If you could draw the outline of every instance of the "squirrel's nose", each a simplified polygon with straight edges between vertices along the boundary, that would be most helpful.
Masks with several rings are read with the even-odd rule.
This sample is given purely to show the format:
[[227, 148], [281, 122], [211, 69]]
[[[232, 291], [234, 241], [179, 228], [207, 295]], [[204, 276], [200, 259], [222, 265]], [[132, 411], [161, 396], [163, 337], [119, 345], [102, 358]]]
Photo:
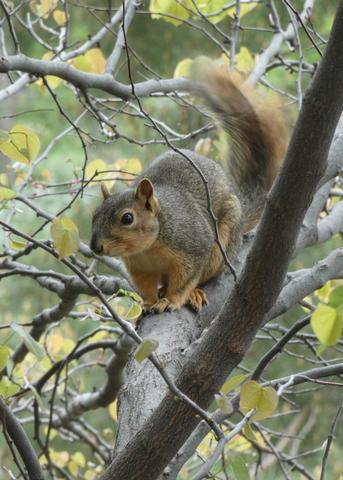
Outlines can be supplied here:
[[91, 239], [90, 246], [91, 249], [94, 253], [99, 254], [103, 253], [103, 246], [98, 240], [96, 236], [97, 235], [93, 235]]

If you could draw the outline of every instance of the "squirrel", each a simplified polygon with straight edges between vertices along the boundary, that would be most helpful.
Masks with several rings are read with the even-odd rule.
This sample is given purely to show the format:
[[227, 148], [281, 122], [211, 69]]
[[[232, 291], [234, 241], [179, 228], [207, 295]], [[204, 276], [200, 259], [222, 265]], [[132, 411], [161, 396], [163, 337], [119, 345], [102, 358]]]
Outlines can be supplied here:
[[[230, 137], [228, 165], [228, 173], [216, 161], [188, 150], [168, 151], [157, 158], [136, 179], [131, 187], [119, 193], [110, 194], [105, 184], [101, 184], [104, 201], [96, 210], [93, 217], [91, 247], [94, 253], [122, 257], [134, 284], [143, 299], [145, 311], [158, 313], [177, 310], [187, 303], [198, 313], [209, 301], [201, 286], [222, 272], [225, 262], [218, 244], [218, 237], [229, 259], [233, 260], [243, 234], [252, 229], [257, 223], [264, 207], [265, 199], [284, 156], [286, 132], [280, 112], [270, 102], [258, 98], [253, 90], [238, 83], [230, 74], [218, 69], [208, 75], [206, 83], [197, 84], [195, 90], [201, 94], [207, 105]], [[217, 221], [217, 230], [208, 205], [208, 193], [211, 199], [212, 211]], [[206, 183], [199, 173], [197, 169], [201, 171]]]

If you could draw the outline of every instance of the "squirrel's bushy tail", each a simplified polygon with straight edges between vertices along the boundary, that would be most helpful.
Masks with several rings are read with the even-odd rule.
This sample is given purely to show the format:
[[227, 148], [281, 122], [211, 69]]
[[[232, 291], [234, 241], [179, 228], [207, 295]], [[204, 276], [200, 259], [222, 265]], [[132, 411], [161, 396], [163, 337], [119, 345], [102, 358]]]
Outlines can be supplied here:
[[259, 97], [253, 89], [239, 84], [237, 80], [223, 70], [216, 70], [207, 75], [207, 85], [203, 92], [206, 102], [230, 137], [228, 169], [230, 178], [242, 204], [243, 209], [244, 231], [248, 231], [255, 226], [261, 214], [264, 204], [266, 195], [272, 184], [285, 153], [287, 142], [287, 133], [283, 120], [279, 105], [269, 99]]

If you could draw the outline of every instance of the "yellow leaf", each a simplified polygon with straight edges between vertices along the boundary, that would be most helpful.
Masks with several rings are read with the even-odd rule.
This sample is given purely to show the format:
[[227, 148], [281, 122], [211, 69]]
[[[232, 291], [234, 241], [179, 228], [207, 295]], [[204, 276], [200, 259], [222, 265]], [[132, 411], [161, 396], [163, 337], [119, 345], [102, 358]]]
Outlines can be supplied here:
[[272, 387], [263, 387], [254, 381], [248, 381], [242, 385], [240, 395], [240, 407], [243, 413], [247, 413], [250, 409], [255, 409], [255, 412], [251, 418], [254, 420], [261, 420], [271, 416], [275, 410], [278, 402], [278, 395]]
[[153, 19], [158, 19], [162, 18], [163, 20], [176, 26], [180, 25], [185, 20], [189, 18], [190, 14], [189, 9], [192, 10], [193, 5], [191, 0], [183, 0], [182, 2], [178, 2], [174, 0], [150, 0], [149, 10]]
[[39, 463], [42, 465], [47, 465], [48, 463], [48, 461], [45, 455], [42, 455], [39, 459]]
[[87, 470], [85, 473], [84, 478], [86, 480], [95, 480], [97, 477], [98, 476], [95, 471], [91, 470]]
[[24, 242], [11, 239], [11, 248], [18, 251], [21, 250], [27, 246], [27, 243]]
[[12, 190], [6, 187], [4, 187], [0, 186], [0, 201], [6, 200], [10, 200], [16, 198], [17, 194]]
[[[50, 75], [49, 75], [45, 77], [45, 79], [51, 89], [54, 90], [61, 84], [62, 80], [58, 77]], [[41, 91], [41, 93], [44, 92], [45, 86], [42, 79], [38, 79], [35, 83], [40, 87]]]
[[79, 466], [72, 460], [68, 462], [68, 469], [69, 471], [75, 479], [78, 475], [79, 471]]
[[89, 50], [83, 55], [81, 55], [72, 60], [71, 59], [71, 63], [74, 67], [86, 72], [102, 74], [104, 73], [106, 62], [105, 58], [102, 52], [99, 48], [94, 48]]
[[7, 174], [3, 173], [1, 174], [0, 175], [0, 184], [4, 186], [8, 186], [9, 183]]
[[49, 14], [56, 6], [58, 2], [58, 0], [31, 0], [30, 3], [30, 7], [33, 12], [38, 16], [46, 18]]
[[327, 283], [323, 285], [324, 286], [314, 292], [317, 297], [318, 297], [321, 302], [327, 302], [330, 294], [333, 288], [332, 282], [328, 281]]
[[108, 332], [106, 331], [99, 331], [88, 340], [88, 343], [92, 343], [100, 341], [108, 338]]
[[[58, 433], [58, 431], [54, 429], [50, 429], [50, 440], [51, 440], [57, 437]], [[45, 426], [43, 430], [45, 435], [47, 435], [49, 428]]]
[[251, 443], [242, 435], [236, 435], [228, 445], [228, 448], [231, 450], [229, 451], [234, 450], [237, 452], [243, 452], [248, 450], [252, 448]]
[[72, 459], [77, 465], [81, 467], [85, 467], [86, 463], [86, 461], [84, 456], [81, 452], [77, 452], [72, 455]]
[[150, 355], [156, 350], [159, 344], [158, 340], [153, 339], [145, 338], [136, 350], [134, 356], [136, 360], [140, 363]]
[[51, 235], [55, 246], [61, 258], [74, 254], [78, 249], [80, 245], [80, 241], [78, 229], [72, 220], [65, 218], [54, 218], [51, 228]]
[[[86, 179], [89, 180], [94, 177], [94, 180], [89, 183], [90, 186], [95, 185], [99, 186], [99, 180], [105, 183], [109, 190], [113, 187], [114, 180], [106, 180], [110, 178], [114, 179], [116, 175], [112, 172], [106, 172], [108, 170], [112, 168], [101, 159], [95, 159], [88, 163], [85, 173], [86, 175]], [[98, 172], [104, 172], [106, 173], [100, 173], [94, 176]]]
[[[64, 81], [58, 77], [50, 75], [46, 76], [45, 75], [45, 79], [52, 90], [54, 90]], [[45, 86], [42, 79], [40, 77], [35, 83], [40, 89], [41, 93], [45, 93]], [[53, 56], [53, 52], [47, 52], [42, 56], [42, 60], [47, 61]]]
[[237, 387], [247, 378], [247, 374], [239, 374], [232, 377], [231, 377], [226, 381], [221, 389], [221, 392], [226, 395], [227, 394], [232, 391]]
[[20, 386], [14, 383], [5, 376], [0, 379], [0, 395], [6, 399], [7, 398], [11, 396], [16, 394], [20, 389]]
[[69, 339], [65, 339], [61, 349], [64, 355], [68, 355], [74, 348], [75, 347], [75, 343], [72, 339], [68, 338]]
[[336, 344], [341, 337], [343, 324], [341, 315], [339, 315], [336, 309], [327, 305], [319, 304], [317, 308], [313, 314], [311, 318], [311, 326], [314, 332], [322, 345], [327, 346], [331, 346]]
[[110, 404], [108, 408], [109, 409], [109, 413], [113, 420], [116, 422], [118, 421], [117, 414], [117, 400], [116, 400]]
[[0, 370], [1, 370], [5, 367], [10, 356], [10, 351], [6, 345], [1, 345], [0, 343]]
[[174, 75], [173, 76], [174, 78], [183, 77], [190, 77], [191, 75], [191, 68], [193, 61], [193, 60], [189, 58], [185, 58], [178, 63], [174, 71]]
[[54, 356], [58, 354], [61, 350], [65, 340], [63, 336], [57, 333], [54, 334], [50, 335], [49, 335], [46, 341], [48, 349], [51, 355]]
[[50, 457], [54, 464], [55, 464], [59, 467], [62, 468], [66, 466], [69, 460], [69, 453], [66, 451], [55, 451], [50, 449]]
[[66, 16], [64, 11], [59, 10], [55, 10], [53, 13], [53, 17], [55, 21], [59, 26], [63, 26], [66, 22]]
[[235, 61], [238, 72], [247, 73], [251, 71], [254, 65], [254, 60], [250, 51], [245, 47], [241, 47], [239, 52], [236, 54]]
[[[241, 3], [240, 8], [240, 16], [241, 18], [248, 13], [254, 9], [258, 4], [255, 2], [250, 2], [252, 3], [244, 4]], [[233, 6], [227, 10], [227, 13], [230, 17], [235, 18], [236, 14], [236, 6]]]
[[12, 160], [27, 164], [34, 160], [37, 156], [40, 148], [40, 141], [37, 135], [28, 127], [21, 125], [15, 125], [8, 133], [10, 137], [9, 141], [0, 144], [0, 151]]
[[222, 20], [228, 15], [227, 10], [222, 11], [223, 7], [227, 4], [227, 0], [204, 0], [196, 2], [202, 13], [207, 16], [207, 19], [212, 23], [216, 24]]
[[201, 456], [206, 458], [207, 457], [211, 454], [212, 448], [215, 444], [213, 435], [212, 433], [208, 433], [199, 445], [197, 449]]
[[142, 171], [142, 165], [141, 161], [137, 158], [123, 158], [115, 161], [113, 165], [113, 170], [121, 170], [113, 175], [118, 178], [131, 180]]

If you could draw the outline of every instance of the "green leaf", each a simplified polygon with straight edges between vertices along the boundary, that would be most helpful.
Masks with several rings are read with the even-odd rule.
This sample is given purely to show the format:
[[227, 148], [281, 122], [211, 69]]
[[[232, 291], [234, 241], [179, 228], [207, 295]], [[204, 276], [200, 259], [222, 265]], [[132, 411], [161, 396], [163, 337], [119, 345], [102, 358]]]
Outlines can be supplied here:
[[16, 161], [21, 163], [28, 164], [37, 158], [40, 148], [40, 140], [33, 130], [23, 125], [15, 125], [8, 133], [10, 140], [2, 143], [0, 141], [0, 151], [13, 161]]
[[16, 394], [20, 389], [20, 386], [17, 385], [10, 381], [7, 377], [3, 377], [0, 381], [0, 395], [5, 399], [11, 396]]
[[246, 423], [246, 424], [243, 429], [243, 433], [248, 440], [258, 443], [258, 440], [252, 427], [249, 423]]
[[135, 320], [141, 316], [142, 310], [141, 304], [136, 302], [138, 301], [132, 299], [131, 296], [124, 296], [120, 297], [116, 297], [110, 302], [117, 314], [127, 320], [131, 321]]
[[242, 385], [240, 396], [240, 408], [245, 413], [254, 408], [255, 412], [251, 418], [254, 420], [261, 420], [270, 417], [275, 410], [278, 402], [278, 397], [276, 391], [271, 387], [263, 387], [254, 381], [248, 381]]
[[43, 348], [25, 329], [21, 326], [15, 323], [11, 323], [11, 327], [14, 332], [21, 337], [27, 349], [39, 359], [40, 359], [44, 358], [45, 354], [45, 352]]
[[118, 297], [121, 296], [128, 297], [135, 301], [136, 302], [142, 302], [142, 299], [139, 294], [133, 291], [131, 291], [123, 289], [119, 289], [116, 293], [115, 295]]
[[6, 187], [0, 186], [0, 201], [6, 200], [10, 200], [16, 198], [17, 194], [17, 193], [10, 189]]
[[246, 379], [248, 375], [246, 374], [239, 374], [230, 378], [226, 381], [221, 389], [221, 392], [226, 395], [227, 394], [232, 391], [242, 383]]
[[156, 350], [159, 344], [157, 340], [145, 338], [143, 341], [138, 347], [136, 351], [134, 356], [136, 360], [140, 363]]
[[340, 307], [343, 303], [343, 286], [339, 286], [330, 292], [329, 298], [328, 301], [329, 305], [335, 308], [336, 308]]
[[11, 248], [18, 251], [26, 247], [27, 245], [27, 243], [16, 240], [11, 239]]
[[215, 400], [218, 407], [224, 414], [229, 415], [233, 412], [233, 407], [231, 401], [227, 398], [221, 395], [215, 394]]
[[10, 356], [10, 351], [6, 345], [0, 345], [0, 371], [5, 367]]
[[67, 218], [60, 217], [62, 218], [56, 218], [54, 219], [50, 230], [54, 245], [58, 252], [61, 258], [69, 256], [75, 253], [79, 249], [80, 243], [79, 232], [77, 227], [73, 221]]
[[340, 338], [342, 333], [342, 317], [338, 313], [336, 309], [326, 305], [319, 304], [317, 308], [313, 314], [311, 318], [311, 326], [315, 334], [321, 343], [325, 346], [331, 346], [336, 344]]
[[37, 402], [37, 403], [42, 411], [44, 411], [47, 407], [47, 405], [45, 405], [42, 398], [35, 387], [32, 385], [28, 384], [28, 387], [32, 392]]
[[142, 312], [142, 307], [137, 303], [135, 301], [126, 313], [125, 315], [125, 319], [129, 321], [133, 321], [137, 319], [141, 316]]
[[[186, 8], [175, 0], [150, 0], [149, 9], [152, 19], [158, 19], [162, 18], [163, 20], [176, 26], [180, 25], [185, 20], [189, 18], [190, 14], [188, 9], [192, 9], [193, 4], [191, 0], [183, 0], [183, 4], [188, 8]], [[171, 18], [176, 17], [178, 18]]]
[[232, 457], [230, 463], [235, 476], [236, 480], [250, 480], [249, 472], [245, 462], [243, 458], [239, 456], [235, 457]]

